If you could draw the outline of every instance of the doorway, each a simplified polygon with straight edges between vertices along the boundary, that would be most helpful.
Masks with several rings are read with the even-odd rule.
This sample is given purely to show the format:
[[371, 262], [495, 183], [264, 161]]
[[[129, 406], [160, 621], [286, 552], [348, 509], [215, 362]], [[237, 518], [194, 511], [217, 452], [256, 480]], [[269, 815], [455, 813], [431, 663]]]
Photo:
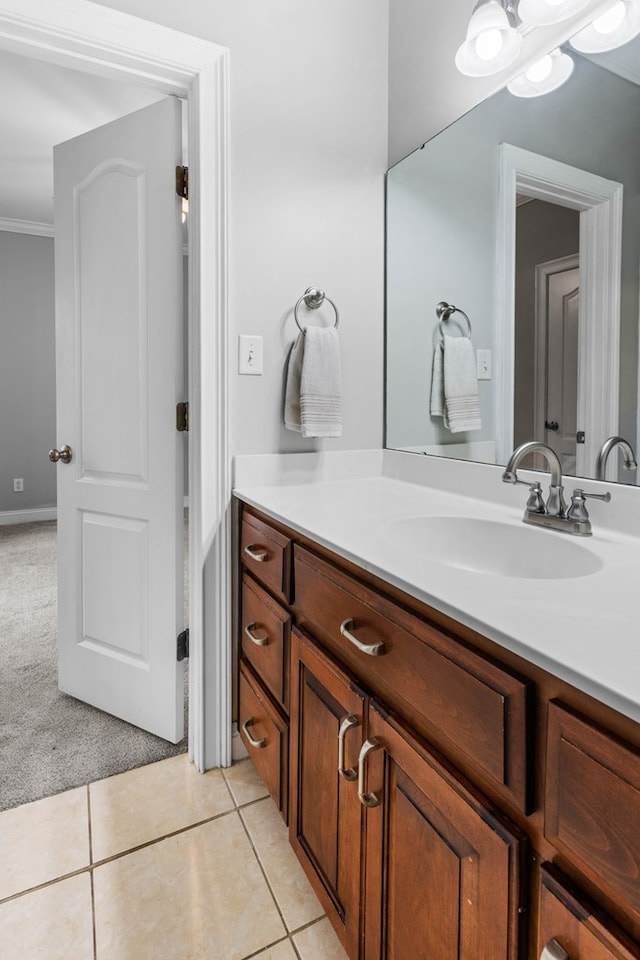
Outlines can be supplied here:
[[[2, 183], [12, 185], [10, 192], [0, 187], [4, 350], [0, 395], [2, 410], [15, 412], [1, 423], [3, 462], [21, 477], [2, 501], [28, 508], [7, 511], [0, 519], [31, 522], [0, 526], [0, 612], [4, 626], [2, 640], [0, 768], [11, 772], [0, 784], [0, 808], [25, 802], [186, 751], [184, 664], [171, 657], [165, 668], [154, 659], [137, 666], [129, 695], [123, 678], [108, 679], [110, 664], [78, 662], [89, 637], [109, 638], [120, 645], [128, 629], [133, 643], [144, 649], [146, 619], [135, 620], [135, 608], [123, 615], [130, 576], [121, 576], [135, 551], [121, 550], [111, 573], [103, 569], [98, 585], [91, 585], [92, 565], [82, 564], [82, 627], [66, 630], [63, 617], [69, 606], [57, 587], [77, 578], [75, 566], [91, 547], [85, 510], [82, 550], [61, 550], [76, 517], [61, 517], [60, 487], [93, 458], [87, 443], [98, 445], [104, 457], [112, 433], [116, 470], [127, 469], [127, 446], [142, 453], [147, 438], [133, 428], [133, 405], [125, 403], [129, 426], [118, 411], [128, 383], [141, 396], [146, 364], [127, 375], [127, 364], [136, 351], [135, 328], [149, 321], [145, 344], [171, 339], [164, 355], [150, 354], [154, 379], [163, 381], [157, 398], [164, 402], [172, 370], [180, 400], [188, 394], [180, 360], [186, 338], [186, 311], [181, 322], [184, 245], [179, 203], [173, 185], [175, 163], [183, 163], [181, 105], [178, 99], [103, 78], [79, 77], [77, 71], [6, 53], [0, 55], [0, 75], [13, 96], [0, 107]], [[60, 214], [69, 208], [70, 190], [57, 192], [71, 172], [73, 157], [94, 172], [96, 156], [103, 167], [115, 142], [116, 157], [143, 159], [138, 140], [155, 162], [145, 167], [144, 184], [155, 185], [153, 206], [139, 223], [127, 189], [131, 176], [108, 199], [107, 216], [100, 214], [99, 267], [101, 302], [77, 312], [83, 355], [90, 347], [91, 337], [100, 336], [98, 364], [79, 391], [74, 390], [74, 408], [82, 395], [83, 429], [73, 429], [76, 463], [68, 470], [50, 463], [46, 452], [56, 441], [56, 388], [73, 381], [75, 350], [68, 351], [61, 317], [74, 316], [66, 307], [57, 313], [58, 368], [53, 347], [54, 259], [56, 263], [56, 289], [65, 287], [65, 251], [74, 239]], [[126, 239], [146, 235], [146, 219], [163, 215], [167, 230], [154, 230], [154, 250], [163, 257], [161, 306], [153, 307], [154, 288], [145, 295], [150, 309], [137, 313], [138, 296], [134, 291], [134, 314], [128, 304], [125, 266], [136, 258]], [[178, 586], [177, 610], [167, 617], [169, 587], [152, 603], [158, 626], [148, 626], [152, 638], [165, 635], [170, 644], [183, 627], [184, 582]], [[83, 225], [77, 259], [85, 266], [78, 285], [84, 302], [90, 294], [87, 268], [93, 248], [84, 192], [74, 195], [73, 205]], [[187, 436], [168, 422], [161, 437], [163, 487], [171, 454], [178, 457], [175, 484], [181, 488]], [[180, 488], [170, 500], [178, 517], [164, 522], [164, 550], [175, 537], [176, 568], [182, 571], [183, 499]], [[156, 678], [154, 703], [145, 709], [145, 681], [161, 673], [175, 679], [160, 691]], [[127, 225], [119, 242], [104, 243], [110, 215]], [[56, 504], [58, 518], [38, 527], [35, 518]], [[101, 512], [100, 567], [105, 563], [106, 514]], [[107, 397], [101, 424], [90, 424], [101, 394]], [[124, 340], [108, 355], [118, 324], [124, 328]], [[21, 157], [24, 174], [10, 169], [12, 156]], [[110, 390], [100, 376], [116, 377], [118, 391]], [[170, 275], [175, 304], [165, 306]], [[149, 532], [160, 550], [158, 522]], [[146, 251], [145, 264], [153, 264], [148, 244], [141, 240]], [[51, 195], [56, 182], [55, 230]], [[69, 417], [57, 421], [65, 435]], [[119, 521], [137, 525], [146, 531], [142, 520]], [[107, 305], [109, 291], [118, 306]], [[132, 516], [141, 517], [139, 501]], [[100, 497], [102, 511], [109, 501]]]
[[[514, 391], [514, 447], [531, 439], [546, 442], [559, 455], [564, 475], [576, 475], [578, 383], [579, 266], [580, 212], [572, 208], [521, 195], [516, 205], [516, 231], [514, 319], [515, 330]], [[535, 469], [545, 469], [543, 457], [531, 461]]]
[[[60, 8], [44, 8], [37, 0], [5, 0], [0, 18], [0, 49], [8, 49], [91, 73], [134, 81], [157, 91], [188, 99], [189, 120], [191, 209], [189, 220], [189, 363], [191, 394], [189, 547], [191, 576], [190, 623], [190, 710], [189, 754], [199, 770], [231, 763], [229, 628], [228, 507], [230, 500], [227, 394], [226, 223], [228, 94], [227, 89], [227, 49], [81, 0], [69, 0]], [[205, 647], [209, 664], [207, 698], [204, 694], [204, 661]], [[210, 602], [205, 623], [203, 592], [206, 577]]]
[[[506, 144], [501, 144], [496, 255], [496, 345], [500, 360], [496, 377], [496, 403], [502, 414], [496, 420], [502, 426], [498, 432], [498, 462], [506, 462], [514, 447], [515, 333], [514, 314], [516, 247], [516, 198], [523, 195], [576, 210], [580, 217], [580, 241], [579, 245], [581, 292], [579, 304], [578, 383], [577, 420], [585, 434], [584, 441], [576, 446], [576, 473], [580, 476], [592, 475], [597, 453], [604, 439], [617, 432], [619, 400], [620, 273], [622, 241], [622, 185], [561, 162]], [[602, 316], [609, 318], [606, 324], [601, 323]]]

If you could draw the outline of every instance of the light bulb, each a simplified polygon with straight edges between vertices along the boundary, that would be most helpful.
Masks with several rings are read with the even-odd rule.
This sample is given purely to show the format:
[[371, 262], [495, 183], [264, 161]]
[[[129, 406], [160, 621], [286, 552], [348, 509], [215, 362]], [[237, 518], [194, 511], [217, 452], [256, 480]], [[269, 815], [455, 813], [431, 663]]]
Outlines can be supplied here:
[[626, 11], [625, 4], [620, 0], [616, 0], [616, 2], [604, 13], [593, 21], [593, 27], [599, 34], [609, 34], [615, 31], [622, 23], [625, 17]]
[[564, 0], [546, 0], [547, 4], [550, 6], [558, 6], [564, 2]]
[[551, 56], [547, 54], [529, 68], [526, 72], [526, 77], [533, 83], [541, 83], [549, 77], [553, 68], [553, 62]]
[[482, 32], [475, 38], [475, 48], [477, 56], [484, 61], [489, 61], [494, 59], [501, 50], [503, 43], [502, 32], [498, 29], [490, 29]]

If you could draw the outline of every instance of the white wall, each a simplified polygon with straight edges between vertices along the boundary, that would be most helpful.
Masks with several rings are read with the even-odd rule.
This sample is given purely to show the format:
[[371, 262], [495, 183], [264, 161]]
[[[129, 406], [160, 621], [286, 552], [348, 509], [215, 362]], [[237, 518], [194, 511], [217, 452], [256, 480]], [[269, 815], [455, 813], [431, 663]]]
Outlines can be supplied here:
[[[195, 0], [177, 5], [166, 0], [100, 0], [107, 6], [225, 45], [231, 49], [230, 281], [232, 453], [373, 447], [381, 445], [383, 413], [383, 313], [384, 175], [387, 149], [387, 44], [388, 0], [222, 0]], [[282, 426], [283, 370], [288, 349], [297, 332], [291, 310], [308, 285], [322, 286], [340, 309], [344, 396], [344, 434], [342, 440], [305, 441]], [[264, 336], [264, 376], [237, 377], [236, 339], [240, 332]]]
[[[56, 468], [48, 461], [47, 452], [56, 442], [55, 422], [54, 255], [52, 238], [0, 231], [0, 512], [56, 506]], [[13, 478], [24, 479], [24, 493], [13, 493]]]

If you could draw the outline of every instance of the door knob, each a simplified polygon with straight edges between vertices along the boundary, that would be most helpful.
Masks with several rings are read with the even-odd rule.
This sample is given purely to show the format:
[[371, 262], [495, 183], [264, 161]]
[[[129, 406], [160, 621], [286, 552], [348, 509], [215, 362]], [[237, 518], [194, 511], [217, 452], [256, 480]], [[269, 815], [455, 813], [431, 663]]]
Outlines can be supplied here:
[[59, 450], [54, 448], [49, 451], [49, 457], [50, 461], [55, 463], [59, 461], [68, 464], [72, 458], [72, 450], [68, 445], [64, 445]]

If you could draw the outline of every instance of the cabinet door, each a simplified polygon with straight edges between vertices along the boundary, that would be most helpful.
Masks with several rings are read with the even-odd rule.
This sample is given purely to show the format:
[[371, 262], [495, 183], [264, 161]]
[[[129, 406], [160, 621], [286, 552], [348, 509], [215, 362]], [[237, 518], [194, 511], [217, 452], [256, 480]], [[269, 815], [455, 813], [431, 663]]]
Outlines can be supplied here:
[[521, 838], [427, 749], [373, 704], [369, 713], [369, 751], [361, 765], [363, 795], [367, 804], [364, 960], [516, 960], [522, 935], [519, 908], [521, 904], [520, 877], [522, 859]]
[[541, 883], [537, 951], [535, 956], [541, 960], [636, 960], [640, 955], [640, 946], [627, 939], [622, 932], [615, 930], [611, 921], [598, 911], [549, 863], [541, 868]]
[[292, 634], [291, 705], [291, 759], [290, 840], [312, 884], [350, 957], [357, 958], [359, 954], [360, 924], [360, 881], [362, 808], [358, 798], [357, 769], [359, 748], [362, 744], [365, 698], [335, 663], [294, 627]]

